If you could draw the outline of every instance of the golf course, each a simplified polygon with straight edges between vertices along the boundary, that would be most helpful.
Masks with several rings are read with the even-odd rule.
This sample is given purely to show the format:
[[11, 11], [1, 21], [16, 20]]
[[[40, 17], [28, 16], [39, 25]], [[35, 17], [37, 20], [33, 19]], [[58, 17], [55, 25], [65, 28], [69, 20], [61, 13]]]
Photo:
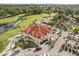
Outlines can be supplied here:
[[[17, 27], [18, 28], [7, 31], [0, 35], [0, 49], [1, 47], [0, 52], [4, 49], [6, 49], [4, 48], [8, 45], [9, 41], [8, 39], [22, 32], [20, 31], [24, 29], [24, 27], [25, 27], [29, 25], [33, 24], [34, 21], [42, 20], [44, 17], [48, 17], [50, 15], [48, 14], [40, 14], [36, 15], [24, 16], [25, 18], [27, 19], [22, 22], [16, 25]], [[20, 17], [18, 16], [22, 16], [25, 14], [22, 14], [8, 18], [5, 18], [0, 20], [0, 24], [12, 23], [13, 22], [18, 21], [16, 20]], [[50, 17], [53, 16], [57, 15], [55, 14], [57, 13], [51, 13]], [[6, 20], [8, 21], [5, 21]]]

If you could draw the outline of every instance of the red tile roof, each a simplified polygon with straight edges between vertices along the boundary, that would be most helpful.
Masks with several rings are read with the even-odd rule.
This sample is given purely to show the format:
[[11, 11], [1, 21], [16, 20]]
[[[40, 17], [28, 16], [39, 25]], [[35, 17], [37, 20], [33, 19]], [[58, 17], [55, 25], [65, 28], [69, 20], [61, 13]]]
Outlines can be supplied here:
[[44, 36], [48, 33], [52, 33], [50, 32], [52, 31], [50, 27], [49, 27], [45, 25], [35, 24], [31, 26], [30, 26], [26, 28], [25, 28], [24, 32], [27, 34], [29, 34], [37, 38], [40, 38]]

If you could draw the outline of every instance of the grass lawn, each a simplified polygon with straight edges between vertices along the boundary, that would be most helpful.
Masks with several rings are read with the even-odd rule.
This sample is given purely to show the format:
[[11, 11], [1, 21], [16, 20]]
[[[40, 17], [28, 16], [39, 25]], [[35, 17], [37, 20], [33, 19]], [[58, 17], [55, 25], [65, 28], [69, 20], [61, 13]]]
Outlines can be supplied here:
[[[0, 52], [2, 52], [4, 50], [8, 43], [9, 42], [8, 39], [20, 33], [22, 29], [26, 26], [33, 24], [33, 21], [38, 20], [42, 20], [44, 16], [45, 17], [50, 16], [47, 14], [39, 14], [41, 15], [36, 15], [26, 16], [27, 20], [24, 21], [18, 24], [17, 26], [19, 26], [19, 28], [8, 31], [0, 35]], [[16, 16], [11, 18], [13, 18], [13, 20], [17, 21], [15, 19], [19, 18]], [[51, 16], [55, 16], [56, 14], [57, 13], [52, 13]], [[6, 21], [5, 20], [5, 22], [6, 22]]]
[[[38, 15], [33, 15], [25, 17], [28, 19], [26, 20], [21, 23], [17, 25], [18, 27], [23, 28], [26, 26], [31, 25], [29, 24], [33, 24], [34, 21], [41, 20], [44, 18], [42, 17], [48, 17], [50, 15], [48, 14], [42, 14]], [[50, 17], [51, 16], [54, 16], [58, 13], [51, 13]]]
[[5, 48], [7, 45], [9, 41], [8, 40], [9, 38], [14, 36], [20, 33], [21, 30], [18, 28], [17, 29], [8, 31], [4, 33], [1, 35], [0, 36], [0, 52], [2, 52]]
[[0, 20], [0, 25], [9, 23], [17, 21], [19, 16], [23, 16], [25, 14], [21, 14], [19, 15], [7, 18], [1, 19]]

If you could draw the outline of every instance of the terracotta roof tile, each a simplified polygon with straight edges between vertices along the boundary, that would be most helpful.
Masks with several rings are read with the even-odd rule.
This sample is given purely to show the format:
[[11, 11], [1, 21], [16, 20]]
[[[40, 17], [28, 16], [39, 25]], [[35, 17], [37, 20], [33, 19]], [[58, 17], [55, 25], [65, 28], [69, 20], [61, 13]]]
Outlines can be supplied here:
[[27, 34], [29, 34], [37, 38], [40, 38], [44, 36], [48, 33], [52, 33], [50, 32], [52, 31], [50, 27], [49, 27], [45, 25], [35, 24], [31, 26], [30, 26], [26, 28], [25, 28], [24, 32]]

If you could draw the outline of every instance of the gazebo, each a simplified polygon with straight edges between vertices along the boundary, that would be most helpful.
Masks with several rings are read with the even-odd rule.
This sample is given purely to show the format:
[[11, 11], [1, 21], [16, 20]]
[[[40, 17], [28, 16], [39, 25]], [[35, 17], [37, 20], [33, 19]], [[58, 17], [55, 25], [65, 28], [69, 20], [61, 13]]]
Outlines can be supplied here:
[[33, 25], [26, 27], [23, 31], [23, 36], [25, 37], [29, 37], [33, 40], [38, 43], [40, 43], [45, 40], [47, 39], [48, 41], [51, 37], [51, 33], [53, 32], [50, 26], [42, 24], [33, 24]]

